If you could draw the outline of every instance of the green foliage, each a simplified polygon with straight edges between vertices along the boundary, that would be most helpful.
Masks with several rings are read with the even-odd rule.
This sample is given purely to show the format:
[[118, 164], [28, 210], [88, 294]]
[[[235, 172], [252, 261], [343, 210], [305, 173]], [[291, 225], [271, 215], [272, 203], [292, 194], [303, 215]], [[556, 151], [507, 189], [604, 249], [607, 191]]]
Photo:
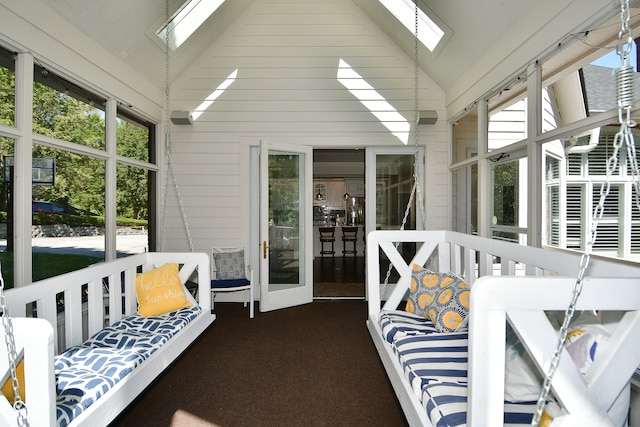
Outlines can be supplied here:
[[148, 227], [148, 221], [146, 220], [123, 217], [121, 218], [117, 218], [116, 220], [116, 224], [117, 226], [126, 227], [136, 227], [140, 228], [144, 227], [144, 228]]
[[298, 162], [300, 158], [296, 155], [292, 155], [285, 154], [281, 155], [269, 155], [269, 218], [273, 220], [276, 225], [283, 226], [297, 227], [299, 222], [299, 213], [298, 209], [299, 201], [299, 167]]
[[15, 78], [14, 73], [0, 66], [0, 124], [11, 126], [14, 124], [15, 98]]
[[[72, 227], [79, 226], [92, 226], [102, 228], [105, 226], [105, 221], [103, 216], [71, 215], [65, 215], [42, 213], [33, 213], [32, 224], [35, 225], [44, 225], [65, 224]], [[124, 217], [118, 217], [116, 220], [116, 226], [123, 227], [135, 227], [144, 228], [148, 227], [148, 221], [144, 219], [139, 219]], [[0, 223], [7, 223], [7, 213], [3, 211], [0, 211]]]
[[[33, 157], [51, 157], [56, 159], [56, 181], [54, 186], [33, 186], [33, 200], [51, 201], [66, 206], [72, 206], [84, 213], [84, 219], [66, 219], [65, 223], [76, 222], [82, 225], [95, 222], [97, 218], [89, 216], [105, 212], [105, 177], [106, 163], [102, 159], [37, 144], [33, 146]], [[101, 151], [105, 150], [106, 130], [103, 110], [36, 81], [33, 92], [33, 129], [36, 133]], [[138, 219], [148, 219], [148, 172], [140, 168], [118, 164], [116, 178], [117, 216]], [[125, 120], [117, 120], [116, 133], [116, 154], [142, 161], [149, 161], [149, 129]], [[14, 125], [14, 73], [0, 66], [0, 124]], [[14, 155], [13, 139], [0, 137], [0, 155]], [[4, 184], [0, 192], [0, 209], [6, 209], [7, 189]], [[33, 220], [48, 224], [51, 218], [39, 216]]]
[[494, 166], [493, 172], [494, 188], [493, 200], [494, 208], [493, 214], [495, 215], [496, 224], [501, 225], [517, 226], [518, 210], [519, 162], [517, 160]]
[[[102, 261], [104, 258], [72, 254], [61, 254], [41, 252], [35, 252], [32, 254], [33, 260], [33, 265], [38, 267], [33, 269], [32, 277], [34, 282], [65, 273], [77, 270]], [[5, 286], [8, 289], [14, 287], [13, 270], [13, 252], [0, 252], [0, 263]]]

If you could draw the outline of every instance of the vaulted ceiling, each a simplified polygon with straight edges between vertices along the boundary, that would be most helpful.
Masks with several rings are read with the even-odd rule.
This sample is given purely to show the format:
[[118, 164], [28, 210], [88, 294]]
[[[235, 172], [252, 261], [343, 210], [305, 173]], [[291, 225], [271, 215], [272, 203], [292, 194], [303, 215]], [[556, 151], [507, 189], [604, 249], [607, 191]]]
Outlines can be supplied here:
[[[618, 2], [613, 0], [602, 0], [586, 2], [579, 0], [464, 0], [448, 1], [418, 0], [420, 5], [450, 32], [448, 39], [432, 53], [422, 47], [418, 52], [419, 64], [443, 89], [450, 103], [473, 84], [486, 78], [485, 86], [496, 84], [506, 71], [504, 62], [529, 61], [545, 48], [558, 42], [569, 31], [589, 25], [594, 11], [605, 12], [610, 16], [614, 16]], [[165, 20], [167, 10], [164, 0], [111, 0], [107, 2], [80, 0], [40, 0], [47, 6], [159, 87], [163, 87], [165, 80], [165, 52], [161, 42], [153, 33]], [[225, 32], [255, 0], [228, 0], [180, 49], [170, 54], [171, 74], [173, 78], [181, 74], [214, 40]], [[406, 30], [377, 0], [350, 0], [358, 7], [413, 59], [415, 52], [413, 34]], [[168, 14], [173, 14], [184, 0], [169, 0]], [[537, 49], [531, 49], [529, 44], [535, 41]], [[331, 3], [338, 0], [324, 0]], [[499, 72], [501, 77], [493, 76]]]

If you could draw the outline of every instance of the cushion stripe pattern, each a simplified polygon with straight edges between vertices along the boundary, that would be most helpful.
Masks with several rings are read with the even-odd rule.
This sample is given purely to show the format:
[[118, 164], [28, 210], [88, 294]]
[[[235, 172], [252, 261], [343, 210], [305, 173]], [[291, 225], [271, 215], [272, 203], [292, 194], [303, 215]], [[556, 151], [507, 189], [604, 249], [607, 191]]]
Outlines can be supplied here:
[[193, 306], [157, 316], [147, 316], [135, 315], [127, 317], [98, 332], [80, 346], [72, 347], [54, 358], [54, 368], [56, 379], [57, 405], [57, 420], [60, 427], [66, 426], [100, 397], [143, 362], [200, 314], [201, 310], [200, 306]]
[[[379, 323], [385, 340], [389, 342], [414, 392], [420, 401], [433, 425], [437, 427], [457, 427], [466, 426], [468, 366], [468, 333], [467, 328], [454, 332], [438, 332], [431, 321], [413, 314], [395, 310], [381, 312]], [[534, 401], [518, 403], [505, 402], [504, 424], [511, 426], [529, 426], [537, 405]]]
[[395, 310], [389, 311], [382, 311], [379, 318], [379, 323], [384, 337], [388, 342], [393, 343], [395, 339], [410, 335], [414, 335], [422, 333], [432, 333], [437, 331], [434, 324], [428, 319], [418, 315], [404, 311]]
[[[467, 394], [467, 385], [456, 383], [448, 383], [434, 382], [423, 387], [422, 403], [432, 423], [436, 427], [457, 427], [466, 426]], [[504, 424], [511, 426], [530, 426], [536, 407], [536, 402], [526, 402], [522, 403], [506, 403], [504, 411]]]
[[410, 335], [397, 339], [392, 346], [416, 395], [420, 396], [425, 385], [435, 381], [465, 383], [467, 382], [468, 358], [468, 333], [438, 333]]

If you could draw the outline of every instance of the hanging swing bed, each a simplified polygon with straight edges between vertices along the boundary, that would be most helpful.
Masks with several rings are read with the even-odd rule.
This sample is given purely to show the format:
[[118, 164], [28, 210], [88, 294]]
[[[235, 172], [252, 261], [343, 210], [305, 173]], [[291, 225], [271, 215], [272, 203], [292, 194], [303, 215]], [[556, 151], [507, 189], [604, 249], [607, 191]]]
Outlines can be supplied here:
[[[630, 381], [640, 362], [640, 267], [599, 258], [591, 259], [591, 252], [610, 186], [609, 177], [616, 167], [619, 150], [626, 149], [637, 195], [640, 178], [632, 132], [633, 70], [628, 61], [632, 38], [628, 27], [629, 11], [628, 0], [621, 3], [622, 30], [619, 35], [619, 53], [622, 64], [616, 75], [620, 128], [614, 143], [615, 150], [608, 162], [607, 182], [602, 187], [599, 202], [593, 212], [593, 225], [584, 255], [558, 252], [449, 231], [386, 230], [369, 233], [367, 241], [367, 265], [368, 329], [410, 426], [614, 426], [628, 426], [630, 402]], [[410, 260], [399, 247], [415, 243], [415, 253]], [[388, 283], [392, 269], [400, 278], [396, 283]], [[386, 277], [381, 277], [380, 267], [389, 262]], [[412, 194], [420, 198], [420, 190], [416, 180]]]
[[[0, 425], [24, 427], [104, 426], [111, 422], [208, 328], [216, 317], [211, 313], [210, 286], [210, 256], [204, 253], [195, 253], [178, 186], [172, 169], [169, 124], [169, 49], [167, 32], [165, 45], [166, 87], [165, 171], [161, 217], [164, 221], [167, 185], [170, 172], [181, 210], [191, 252], [148, 252], [117, 259], [6, 291], [0, 271], [0, 337]], [[186, 287], [187, 280], [195, 280], [199, 285], [194, 297]], [[169, 2], [165, 1], [165, 13], [168, 21]]]

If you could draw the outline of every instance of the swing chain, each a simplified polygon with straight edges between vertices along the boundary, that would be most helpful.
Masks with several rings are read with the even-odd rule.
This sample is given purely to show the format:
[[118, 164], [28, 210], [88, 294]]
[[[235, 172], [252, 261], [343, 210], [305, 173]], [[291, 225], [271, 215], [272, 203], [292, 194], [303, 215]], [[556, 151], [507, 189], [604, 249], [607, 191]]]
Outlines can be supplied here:
[[[170, 123], [170, 39], [169, 12], [169, 0], [165, 0], [165, 16], [166, 20], [165, 27], [165, 105], [164, 112], [165, 134], [165, 162], [164, 167], [161, 206], [161, 217], [158, 236], [163, 236], [164, 223], [166, 215], [166, 203], [169, 179], [170, 177], [173, 181], [181, 215], [185, 228], [188, 245], [190, 250], [194, 252], [194, 245], [180, 191], [172, 165], [171, 152]], [[159, 249], [162, 250], [162, 237], [159, 244]]]
[[[423, 223], [423, 229], [426, 229], [426, 218], [424, 210], [424, 204], [420, 187], [418, 184], [419, 178], [418, 171], [421, 171], [419, 157], [419, 134], [418, 130], [419, 116], [419, 39], [419, 11], [418, 0], [415, 0], [414, 19], [414, 108], [414, 124], [413, 128], [414, 144], [415, 149], [414, 156], [413, 185], [400, 227], [401, 231], [405, 229], [406, 223], [410, 212], [414, 197], [418, 200], [416, 202], [420, 210]], [[384, 291], [388, 285], [392, 269], [393, 269], [393, 263], [389, 262], [382, 289]], [[399, 241], [394, 244], [396, 251], [399, 246]]]
[[7, 310], [6, 297], [4, 293], [5, 286], [3, 277], [0, 269], [0, 315], [5, 333], [5, 342], [6, 346], [11, 378], [11, 384], [14, 395], [13, 407], [16, 412], [18, 427], [28, 426], [27, 413], [27, 406], [22, 400], [19, 391], [19, 384], [17, 372], [17, 352], [15, 344], [13, 326]]
[[631, 131], [635, 124], [631, 119], [631, 111], [634, 99], [633, 68], [628, 62], [628, 57], [631, 51], [633, 39], [631, 30], [629, 26], [630, 13], [629, 8], [629, 0], [621, 0], [621, 22], [622, 28], [618, 36], [618, 44], [616, 50], [621, 60], [621, 67], [615, 71], [616, 79], [616, 91], [620, 129], [616, 134], [613, 143], [614, 151], [607, 161], [605, 181], [600, 188], [600, 200], [594, 209], [590, 232], [590, 238], [580, 259], [579, 269], [573, 288], [572, 298], [565, 312], [565, 316], [559, 332], [559, 341], [552, 358], [548, 373], [545, 378], [537, 403], [536, 411], [532, 421], [533, 426], [539, 425], [547, 399], [551, 391], [551, 383], [560, 361], [561, 352], [565, 345], [569, 327], [575, 313], [577, 302], [583, 287], [583, 283], [590, 261], [591, 253], [597, 237], [597, 228], [604, 214], [606, 199], [610, 192], [612, 176], [618, 167], [618, 157], [620, 149], [624, 144], [627, 149], [627, 157], [633, 175], [636, 205], [640, 211], [640, 186], [639, 182], [640, 176], [636, 157], [634, 137]]

